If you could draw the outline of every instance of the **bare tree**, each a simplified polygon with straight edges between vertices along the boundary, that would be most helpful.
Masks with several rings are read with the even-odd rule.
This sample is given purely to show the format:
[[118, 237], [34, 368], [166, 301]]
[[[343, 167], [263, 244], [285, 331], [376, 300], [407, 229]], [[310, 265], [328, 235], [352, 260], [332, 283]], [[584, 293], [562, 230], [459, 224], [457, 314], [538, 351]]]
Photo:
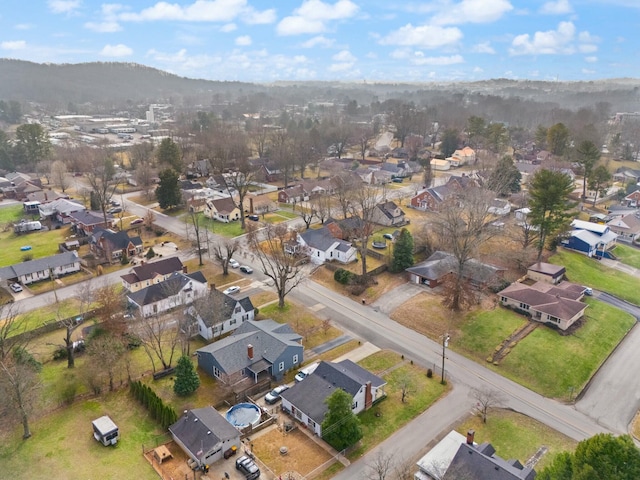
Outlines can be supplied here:
[[358, 188], [362, 185], [362, 181], [355, 176], [354, 174], [346, 172], [342, 172], [331, 179], [335, 187], [335, 196], [338, 201], [342, 214], [342, 218], [348, 218], [350, 205], [354, 190]]
[[143, 223], [145, 227], [146, 228], [150, 230], [153, 228], [156, 218], [156, 216], [154, 212], [150, 209], [149, 209], [145, 215], [143, 219], [144, 221]]
[[51, 165], [51, 177], [54, 184], [60, 187], [63, 193], [64, 193], [69, 186], [69, 180], [67, 174], [67, 167], [64, 161], [60, 160], [55, 160]]
[[321, 194], [311, 198], [309, 202], [310, 207], [314, 212], [319, 221], [323, 224], [331, 215], [331, 196], [327, 194]]
[[358, 128], [354, 136], [357, 141], [358, 148], [362, 161], [364, 161], [368, 150], [369, 150], [373, 133], [371, 126], [368, 125], [363, 127]]
[[309, 229], [311, 224], [313, 220], [316, 216], [316, 213], [314, 209], [310, 205], [307, 207], [301, 206], [300, 211], [300, 215], [305, 224], [307, 230]]
[[13, 345], [16, 344], [16, 338], [19, 338], [19, 334], [26, 332], [26, 324], [24, 321], [24, 317], [19, 317], [19, 307], [17, 307], [15, 303], [8, 303], [0, 306], [0, 360], [4, 359], [9, 353]]
[[248, 237], [250, 247], [260, 263], [262, 272], [273, 281], [278, 295], [278, 308], [284, 308], [286, 295], [304, 279], [303, 267], [296, 256], [287, 252], [286, 247], [296, 233], [290, 232], [285, 225], [269, 225], [259, 232], [255, 229], [250, 229]]
[[121, 361], [126, 352], [122, 336], [107, 330], [98, 329], [87, 342], [86, 353], [93, 358], [91, 364], [91, 370], [87, 373], [90, 386], [96, 395], [102, 391], [101, 377], [106, 376], [110, 391], [115, 390], [115, 379], [121, 365]]
[[150, 316], [141, 318], [136, 324], [135, 329], [142, 343], [144, 349], [151, 362], [154, 373], [156, 372], [156, 358], [161, 364], [163, 370], [170, 369], [174, 355], [180, 339], [178, 328], [167, 324], [167, 319], [159, 315], [152, 315]]
[[155, 173], [150, 163], [145, 161], [142, 161], [137, 164], [135, 171], [135, 179], [137, 184], [142, 190], [144, 196], [148, 199], [151, 197], [152, 187], [154, 184], [154, 179]]
[[236, 170], [224, 177], [228, 193], [233, 201], [235, 206], [240, 212], [241, 228], [245, 230], [245, 213], [244, 202], [247, 195], [255, 180], [256, 173], [256, 169], [245, 159], [239, 159], [236, 163]]
[[406, 403], [408, 398], [411, 394], [415, 393], [415, 384], [413, 380], [409, 374], [405, 373], [406, 374], [402, 374], [398, 380], [398, 387], [400, 388], [401, 396], [401, 402]]
[[393, 471], [394, 459], [394, 455], [385, 453], [384, 450], [380, 449], [367, 465], [368, 469], [366, 476], [367, 479], [372, 480], [386, 480]]
[[395, 459], [394, 472], [394, 480], [413, 480], [414, 476], [415, 463], [409, 459], [405, 458], [400, 454], [393, 455]]
[[503, 403], [503, 398], [499, 391], [486, 388], [481, 389], [476, 389], [472, 391], [472, 396], [476, 403], [475, 408], [482, 419], [483, 423], [487, 422], [488, 413], [491, 409], [500, 407]]
[[223, 270], [223, 275], [228, 275], [229, 263], [234, 253], [239, 250], [240, 246], [238, 241], [233, 239], [227, 239], [219, 241], [217, 244], [214, 244], [213, 249], [214, 256], [216, 260], [221, 266]]
[[187, 239], [191, 240], [195, 247], [199, 258], [199, 266], [204, 266], [203, 257], [203, 253], [209, 249], [209, 231], [203, 223], [203, 220], [201, 215], [194, 211], [190, 211], [187, 218], [187, 222], [185, 222], [186, 234]]
[[87, 180], [91, 188], [93, 197], [99, 205], [103, 215], [105, 223], [107, 222], [107, 209], [111, 199], [118, 187], [118, 183], [113, 181], [115, 170], [113, 162], [104, 149], [100, 149], [93, 152], [89, 158], [89, 163], [86, 175]]
[[127, 330], [127, 326], [122, 314], [124, 304], [124, 300], [118, 284], [109, 284], [105, 282], [103, 285], [95, 289], [93, 295], [96, 306], [96, 313], [99, 320], [101, 321], [103, 329], [118, 335], [122, 334]]
[[80, 307], [79, 316], [68, 318], [62, 316], [60, 308], [57, 309], [56, 315], [60, 323], [64, 329], [64, 335], [63, 339], [67, 355], [67, 368], [75, 368], [75, 353], [73, 335], [76, 329], [80, 326], [88, 311], [91, 303], [94, 299], [93, 284], [87, 281], [79, 284], [74, 295], [78, 302]]
[[367, 268], [367, 260], [368, 244], [374, 228], [374, 224], [375, 212], [380, 201], [381, 197], [381, 193], [380, 188], [374, 185], [366, 185], [362, 184], [352, 192], [349, 208], [352, 217], [357, 217], [359, 220], [355, 222], [356, 226], [351, 233], [355, 241], [355, 246], [360, 254], [360, 258], [362, 269], [362, 279], [366, 283], [368, 275]]
[[194, 319], [201, 321], [212, 330], [213, 338], [221, 336], [224, 332], [224, 322], [232, 315], [233, 304], [229, 301], [227, 296], [213, 287], [207, 294], [195, 300], [192, 305], [187, 311], [192, 323]]

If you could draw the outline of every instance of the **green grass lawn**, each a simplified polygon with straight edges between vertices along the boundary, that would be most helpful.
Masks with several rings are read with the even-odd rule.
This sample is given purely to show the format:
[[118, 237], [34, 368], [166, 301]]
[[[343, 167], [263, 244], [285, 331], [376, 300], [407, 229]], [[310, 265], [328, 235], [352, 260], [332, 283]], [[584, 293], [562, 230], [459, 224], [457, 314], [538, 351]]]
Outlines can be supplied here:
[[553, 264], [566, 266], [568, 280], [572, 282], [589, 286], [612, 294], [625, 300], [635, 303], [639, 303], [638, 291], [640, 290], [640, 279], [620, 271], [607, 267], [600, 262], [589, 258], [584, 255], [567, 251], [563, 249], [559, 249], [549, 260]]
[[635, 268], [640, 269], [640, 249], [621, 244], [617, 244], [613, 251], [616, 257], [622, 262]]
[[5, 207], [0, 208], [0, 225], [3, 225], [7, 223], [12, 223], [18, 221], [24, 217], [25, 217], [22, 205], [18, 204], [19, 205], [12, 205]]
[[[24, 261], [25, 258], [35, 259], [45, 257], [59, 253], [58, 244], [64, 242], [65, 238], [70, 235], [70, 230], [68, 226], [57, 230], [40, 231], [19, 235], [14, 234], [12, 229], [7, 232], [0, 233], [0, 261], [0, 267], [9, 266]], [[25, 251], [21, 251], [21, 247], [27, 245], [32, 246], [31, 250]]]
[[551, 462], [554, 455], [563, 451], [572, 451], [576, 448], [577, 442], [531, 418], [513, 411], [498, 409], [489, 412], [487, 423], [482, 423], [481, 417], [473, 416], [468, 418], [454, 429], [464, 436], [471, 429], [475, 431], [475, 441], [479, 443], [490, 442], [496, 449], [496, 454], [504, 459], [517, 459], [523, 464], [536, 453], [539, 448], [543, 446], [547, 447], [548, 451], [534, 468], [539, 471]]
[[221, 235], [228, 238], [234, 238], [238, 236], [242, 235], [247, 232], [242, 230], [240, 221], [235, 221], [227, 223], [216, 221], [205, 217], [201, 214], [200, 218], [206, 228], [217, 235]]
[[596, 300], [588, 299], [589, 308], [585, 311], [587, 322], [572, 335], [562, 336], [548, 327], [540, 326], [523, 340], [509, 353], [498, 367], [492, 367], [505, 376], [547, 397], [568, 400], [576, 396], [610, 353], [634, 324], [635, 320], [631, 315]]

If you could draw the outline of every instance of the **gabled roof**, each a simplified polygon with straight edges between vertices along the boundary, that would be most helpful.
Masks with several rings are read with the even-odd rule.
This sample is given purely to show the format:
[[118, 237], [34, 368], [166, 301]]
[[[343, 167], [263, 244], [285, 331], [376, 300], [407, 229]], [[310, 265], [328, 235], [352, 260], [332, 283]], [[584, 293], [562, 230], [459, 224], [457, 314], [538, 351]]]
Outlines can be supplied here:
[[467, 478], [471, 478], [475, 480], [533, 480], [537, 473], [531, 468], [524, 467], [516, 460], [505, 460], [495, 455], [495, 450], [491, 444], [485, 443], [478, 445], [470, 445], [465, 442], [460, 445], [445, 474], [442, 480], [455, 480]]
[[375, 387], [380, 387], [386, 384], [384, 380], [362, 368], [348, 359], [337, 363], [322, 361], [314, 371], [302, 381], [282, 393], [282, 397], [319, 424], [323, 421], [327, 408], [325, 401], [338, 387], [352, 396], [358, 393], [362, 386], [369, 382]]
[[528, 270], [555, 277], [564, 274], [566, 271], [566, 267], [543, 262], [538, 262], [528, 267]]
[[184, 274], [180, 272], [175, 272], [166, 281], [155, 284], [132, 293], [128, 293], [127, 296], [131, 301], [140, 306], [149, 305], [159, 301], [176, 295], [188, 285], [192, 280], [201, 283], [207, 283], [201, 272], [195, 272], [191, 274]]
[[[412, 273], [431, 280], [437, 280], [454, 271], [457, 269], [457, 261], [453, 255], [447, 252], [440, 251], [436, 251], [426, 260], [412, 267], [406, 269], [407, 272]], [[477, 282], [486, 282], [491, 280], [500, 269], [492, 265], [482, 263], [474, 259], [470, 259], [465, 265], [463, 273], [465, 277], [473, 280]]]
[[601, 235], [607, 232], [610, 229], [607, 225], [575, 219], [571, 223], [571, 227], [577, 230], [584, 230], [592, 232]]
[[616, 239], [617, 238], [617, 234], [613, 232], [609, 231], [603, 235], [599, 235], [587, 230], [573, 230], [570, 235], [581, 240], [591, 246], [594, 247], [602, 243], [606, 244]]
[[[302, 337], [294, 332], [288, 324], [281, 324], [269, 319], [258, 321], [249, 320], [243, 323], [230, 336], [198, 349], [196, 353], [212, 355], [225, 373], [230, 374], [237, 372], [260, 360], [264, 360], [271, 364], [288, 348], [292, 346], [302, 348], [300, 342]], [[254, 352], [254, 359], [249, 359], [247, 355], [247, 348], [249, 344], [253, 346]]]
[[188, 450], [192, 457], [199, 459], [202, 455], [215, 447], [221, 442], [235, 439], [239, 437], [239, 432], [226, 418], [216, 411], [212, 406], [203, 408], [193, 409], [184, 414], [173, 424], [169, 426], [169, 430], [184, 446]]
[[[104, 224], [104, 217], [101, 212], [95, 212], [87, 210], [78, 211], [72, 212], [69, 215], [73, 220], [86, 226]], [[115, 218], [111, 214], [107, 214], [107, 223]]]
[[0, 268], [0, 279], [5, 279], [16, 278], [25, 275], [47, 270], [79, 262], [79, 259], [76, 251], [70, 251], [51, 256], [28, 261], [15, 264], [11, 266]]
[[329, 249], [336, 243], [343, 242], [342, 240], [333, 237], [327, 226], [317, 229], [309, 229], [300, 234], [300, 236], [309, 247], [325, 252]]
[[41, 206], [41, 210], [49, 211], [63, 214], [67, 214], [84, 210], [86, 208], [81, 204], [67, 199], [61, 198], [49, 203]]
[[107, 243], [109, 248], [114, 251], [118, 251], [127, 248], [130, 242], [135, 246], [141, 246], [143, 243], [139, 236], [133, 237], [129, 237], [127, 231], [120, 231], [116, 232], [98, 227], [94, 231], [91, 237], [93, 242], [97, 243], [102, 238]]
[[167, 275], [171, 273], [183, 270], [183, 265], [181, 261], [178, 257], [169, 257], [134, 267], [130, 273], [121, 277], [125, 279], [130, 284], [152, 279], [157, 275]]
[[233, 212], [237, 208], [232, 198], [228, 197], [223, 197], [225, 198], [209, 199], [207, 201], [207, 205], [214, 208], [217, 212], [222, 213], [229, 213]]
[[612, 220], [607, 223], [610, 227], [630, 232], [636, 232], [640, 231], [640, 214], [630, 214], [621, 218], [617, 218]]
[[[254, 310], [254, 307], [249, 297], [245, 297], [239, 300], [233, 298], [214, 288], [208, 293], [214, 297], [214, 304], [216, 309], [220, 309], [223, 311], [219, 312], [198, 312], [198, 315], [203, 322], [208, 327], [212, 327], [222, 318], [226, 320], [232, 317], [235, 308], [239, 303], [246, 312]], [[217, 314], [221, 313], [221, 316]]]
[[[406, 214], [392, 201], [386, 201], [375, 206], [388, 218], [393, 219], [402, 217]], [[399, 215], [395, 215], [397, 210], [399, 210]]]

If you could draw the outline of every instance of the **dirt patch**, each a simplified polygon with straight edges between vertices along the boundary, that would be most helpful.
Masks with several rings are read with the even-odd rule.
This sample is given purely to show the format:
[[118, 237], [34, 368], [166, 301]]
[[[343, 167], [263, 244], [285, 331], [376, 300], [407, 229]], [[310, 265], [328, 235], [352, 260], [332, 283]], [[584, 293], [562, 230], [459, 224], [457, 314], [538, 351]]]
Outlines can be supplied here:
[[392, 319], [411, 329], [432, 339], [438, 340], [444, 332], [451, 332], [453, 328], [453, 320], [450, 311], [443, 307], [441, 303], [441, 297], [425, 292], [414, 297], [392, 312], [390, 316]]
[[163, 445], [170, 451], [172, 458], [166, 459], [160, 464], [154, 456], [154, 449], [150, 450], [144, 453], [145, 458], [159, 475], [162, 479], [166, 480], [173, 479], [190, 478], [193, 474], [187, 463], [187, 456], [181, 448], [179, 447], [173, 441]]
[[[274, 429], [269, 432], [253, 439], [253, 452], [277, 477], [282, 475], [284, 479], [287, 472], [295, 472], [306, 477], [312, 472], [322, 466], [324, 470], [328, 466], [332, 456], [304, 433], [296, 429], [285, 434], [278, 429]], [[280, 453], [280, 447], [286, 447], [287, 451], [286, 456]]]
[[406, 283], [407, 279], [401, 274], [392, 274], [388, 272], [384, 272], [374, 277], [375, 284], [368, 286], [364, 292], [357, 296], [350, 294], [347, 286], [338, 283], [333, 279], [334, 272], [327, 268], [320, 266], [312, 275], [313, 280], [335, 292], [339, 293], [357, 301], [364, 298], [368, 304], [373, 302], [386, 293], [392, 290], [398, 286]]

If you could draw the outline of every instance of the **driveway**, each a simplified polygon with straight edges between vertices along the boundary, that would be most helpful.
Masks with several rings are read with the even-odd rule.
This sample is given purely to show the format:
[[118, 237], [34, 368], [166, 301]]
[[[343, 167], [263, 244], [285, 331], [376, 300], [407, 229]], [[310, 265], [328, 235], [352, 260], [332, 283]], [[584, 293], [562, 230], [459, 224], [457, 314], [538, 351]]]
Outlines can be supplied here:
[[384, 294], [370, 305], [375, 310], [389, 315], [394, 310], [418, 294], [427, 291], [426, 288], [416, 284], [407, 282]]

